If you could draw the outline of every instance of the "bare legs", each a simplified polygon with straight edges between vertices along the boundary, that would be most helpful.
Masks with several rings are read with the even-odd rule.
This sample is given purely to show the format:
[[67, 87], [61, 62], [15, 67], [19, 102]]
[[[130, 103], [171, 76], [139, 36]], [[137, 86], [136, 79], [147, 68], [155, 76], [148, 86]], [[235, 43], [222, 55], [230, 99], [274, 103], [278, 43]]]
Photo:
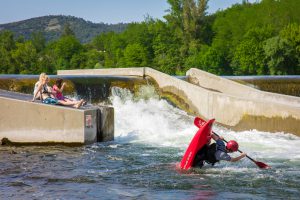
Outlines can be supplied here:
[[71, 100], [66, 101], [62, 100], [58, 100], [58, 103], [65, 106], [71, 106], [75, 108], [79, 108], [84, 102], [84, 100], [82, 99], [79, 101], [69, 101]]
[[74, 107], [77, 108], [78, 108], [83, 105], [84, 101], [82, 98], [77, 104], [76, 103]]

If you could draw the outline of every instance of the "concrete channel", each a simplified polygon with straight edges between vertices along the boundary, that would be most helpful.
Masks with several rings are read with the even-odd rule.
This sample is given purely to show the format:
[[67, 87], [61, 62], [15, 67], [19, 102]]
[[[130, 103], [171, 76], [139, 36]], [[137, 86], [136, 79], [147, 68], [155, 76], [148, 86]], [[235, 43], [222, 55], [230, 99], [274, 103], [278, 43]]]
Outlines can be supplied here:
[[234, 130], [243, 130], [256, 129], [262, 131], [291, 133], [300, 136], [300, 98], [284, 95], [260, 91], [255, 89], [197, 69], [191, 69], [186, 73], [190, 82], [185, 81], [168, 75], [151, 68], [146, 67], [144, 68], [125, 68], [103, 69], [62, 70], [57, 71], [57, 75], [106, 75], [129, 76], [135, 76], [152, 77], [157, 83], [160, 89], [162, 96], [167, 96], [174, 100], [179, 107], [183, 108], [191, 114], [198, 115], [207, 119], [215, 118], [218, 123]]

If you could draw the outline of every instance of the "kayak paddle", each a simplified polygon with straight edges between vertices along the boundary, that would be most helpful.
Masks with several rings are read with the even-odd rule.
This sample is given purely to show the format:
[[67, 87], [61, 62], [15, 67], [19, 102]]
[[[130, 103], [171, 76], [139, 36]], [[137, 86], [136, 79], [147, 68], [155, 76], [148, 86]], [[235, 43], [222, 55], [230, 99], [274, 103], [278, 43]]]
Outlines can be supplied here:
[[[246, 157], [256, 164], [259, 168], [263, 169], [267, 169], [271, 168], [270, 166], [262, 162], [257, 161], [250, 157], [251, 156], [246, 155]], [[196, 117], [194, 120], [195, 127], [196, 125], [199, 129], [200, 128], [204, 125], [206, 121], [200, 118], [201, 117]], [[213, 134], [214, 134], [219, 137], [221, 137], [218, 134], [213, 131], [212, 130]], [[223, 139], [224, 142], [228, 143], [224, 138]], [[243, 153], [243, 152], [238, 149], [239, 152], [242, 153]]]

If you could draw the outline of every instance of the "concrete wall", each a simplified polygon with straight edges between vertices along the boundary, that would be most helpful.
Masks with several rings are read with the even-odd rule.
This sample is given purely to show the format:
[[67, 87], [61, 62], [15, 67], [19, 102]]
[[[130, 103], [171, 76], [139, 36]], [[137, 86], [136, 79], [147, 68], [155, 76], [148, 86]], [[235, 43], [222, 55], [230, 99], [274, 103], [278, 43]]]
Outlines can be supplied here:
[[86, 69], [68, 70], [59, 70], [57, 71], [57, 75], [106, 75], [111, 76], [109, 75], [118, 76], [143, 76], [144, 74], [144, 68], [112, 68], [110, 69]]
[[215, 75], [198, 69], [193, 68], [188, 70], [186, 74], [188, 77], [188, 81], [199, 86], [210, 90], [219, 92], [235, 96], [242, 97], [255, 100], [260, 99], [264, 101], [269, 101], [277, 103], [290, 104], [297, 106], [300, 106], [300, 98], [298, 97], [291, 96], [274, 93], [266, 92], [235, 82]]
[[[98, 129], [98, 107], [93, 107], [82, 109], [77, 109], [61, 106], [48, 105], [39, 103], [36, 103], [0, 96], [0, 140], [5, 138], [14, 143], [59, 143], [82, 144], [87, 144], [97, 142], [97, 138], [97, 134], [109, 134], [108, 139], [113, 139], [113, 128], [110, 129], [110, 132], [106, 132], [103, 128]], [[113, 127], [114, 121], [106, 121], [102, 119], [103, 123], [108, 123]], [[112, 112], [113, 116], [113, 108], [109, 108], [108, 112]]]
[[114, 108], [109, 106], [99, 106], [98, 113], [98, 128], [97, 140], [98, 142], [102, 142], [114, 140]]
[[[223, 85], [222, 80], [216, 81], [212, 80], [208, 81], [204, 79], [202, 82], [209, 82], [204, 87], [200, 87], [159, 72], [150, 68], [146, 68], [146, 75], [153, 77], [157, 82], [163, 92], [170, 92], [184, 99], [184, 100], [196, 114], [204, 117], [208, 119], [215, 118], [218, 123], [237, 130], [258, 129], [258, 130], [276, 132], [281, 131], [289, 133], [293, 133], [300, 136], [300, 98], [277, 94], [262, 92], [258, 92], [256, 93], [249, 88], [249, 92], [244, 87], [233, 84], [230, 85], [225, 78]], [[249, 94], [244, 96], [242, 95], [238, 96], [233, 94], [239, 94], [238, 89], [245, 93]], [[227, 90], [227, 93], [219, 92]]]
[[[196, 84], [192, 84], [160, 72], [150, 68], [141, 68], [137, 69], [127, 68], [120, 69], [110, 69], [93, 71], [87, 70], [80, 70], [85, 74], [102, 75], [102, 73], [113, 75], [123, 75], [149, 76], [155, 79], [161, 90], [162, 95], [169, 94], [174, 95], [182, 104], [186, 104], [188, 111], [206, 118], [215, 118], [217, 122], [228, 127], [239, 130], [256, 129], [266, 131], [276, 132], [281, 131], [295, 134], [300, 136], [300, 109], [299, 98], [283, 95], [264, 92], [258, 92], [251, 88], [230, 82], [226, 79], [222, 79], [207, 73], [207, 77], [194, 69], [188, 72], [188, 75], [191, 76]], [[71, 69], [70, 71], [59, 71], [58, 74], [71, 75], [75, 75]], [[200, 73], [202, 77], [197, 78]], [[145, 73], [141, 75], [141, 71]], [[200, 83], [200, 86], [195, 85]]]

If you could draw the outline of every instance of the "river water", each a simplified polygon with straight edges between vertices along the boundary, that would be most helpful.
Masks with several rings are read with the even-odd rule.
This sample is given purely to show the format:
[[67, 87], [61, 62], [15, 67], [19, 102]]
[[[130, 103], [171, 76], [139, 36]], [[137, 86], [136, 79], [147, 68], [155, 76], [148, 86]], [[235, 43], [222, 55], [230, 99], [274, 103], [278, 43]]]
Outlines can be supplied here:
[[250, 156], [271, 166], [270, 170], [261, 170], [247, 158], [237, 163], [222, 162], [217, 164], [213, 167], [207, 166], [201, 169], [194, 169], [188, 172], [181, 172], [177, 167], [190, 141], [197, 130], [193, 123], [193, 117], [178, 109], [156, 95], [152, 87], [143, 86], [135, 96], [128, 89], [113, 88], [110, 98], [111, 103], [115, 109], [115, 140], [111, 142], [99, 143], [80, 147], [52, 146], [22, 146], [18, 147], [0, 146], [0, 199], [168, 199], [172, 200], [183, 199], [299, 199], [300, 193], [300, 137], [285, 133], [271, 133], [252, 130], [241, 132], [232, 131], [215, 125], [213, 129], [227, 140], [234, 139], [239, 142], [241, 150], [246, 152]]

